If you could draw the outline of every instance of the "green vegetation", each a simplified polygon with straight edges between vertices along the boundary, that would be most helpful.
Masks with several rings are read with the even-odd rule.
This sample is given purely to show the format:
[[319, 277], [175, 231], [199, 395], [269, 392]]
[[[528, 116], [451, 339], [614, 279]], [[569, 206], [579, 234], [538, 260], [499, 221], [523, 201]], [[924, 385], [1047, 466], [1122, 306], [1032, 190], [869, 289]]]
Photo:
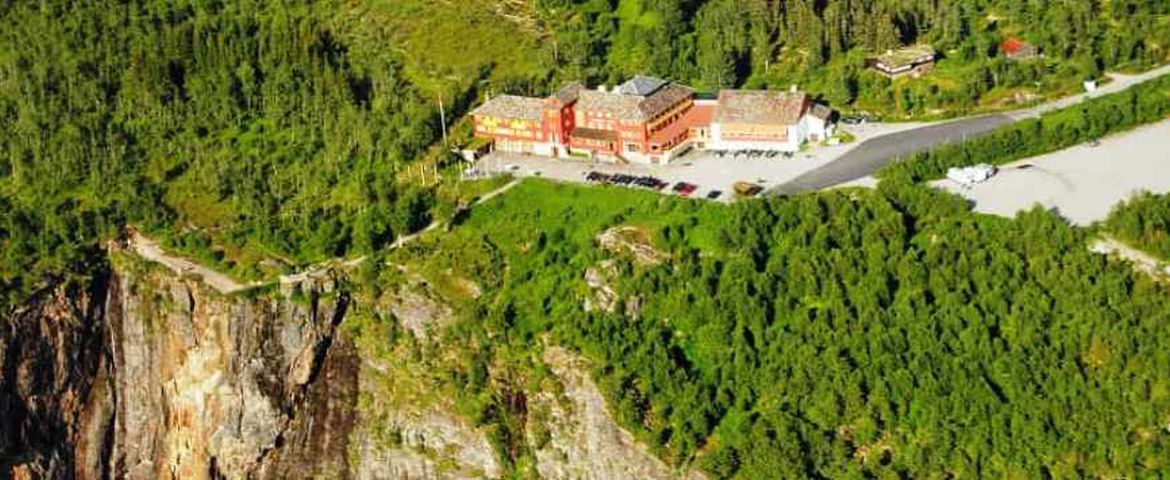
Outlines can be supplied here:
[[1146, 192], [1116, 207], [1105, 223], [1105, 228], [1118, 238], [1137, 248], [1144, 250], [1165, 260], [1170, 261], [1170, 194], [1157, 195]]
[[[417, 357], [419, 348], [442, 348], [437, 365], [390, 364], [417, 384], [365, 403], [444, 398], [489, 432], [498, 452], [518, 477], [532, 474], [521, 403], [507, 386], [539, 384], [543, 369], [533, 353], [548, 342], [572, 347], [588, 358], [618, 420], [673, 464], [696, 464], [716, 478], [1035, 477], [1154, 477], [1170, 468], [1170, 380], [1170, 297], [1164, 286], [1087, 251], [1084, 232], [1041, 210], [1010, 220], [970, 215], [963, 200], [913, 184], [955, 165], [1007, 161], [1059, 148], [1167, 115], [1169, 79], [918, 157], [886, 170], [882, 188], [740, 202], [730, 207], [615, 188], [587, 188], [532, 181], [459, 219], [452, 230], [389, 253], [383, 247], [503, 181], [454, 185], [447, 180], [460, 169], [440, 140], [439, 97], [456, 117], [488, 92], [545, 93], [567, 79], [612, 83], [636, 72], [667, 76], [705, 88], [802, 86], [838, 105], [906, 117], [989, 108], [1023, 91], [1054, 91], [1110, 68], [1136, 69], [1167, 60], [1170, 3], [1151, 0], [1098, 2], [958, 1], [649, 0], [204, 2], [53, 1], [0, 3], [0, 257], [0, 301], [6, 306], [62, 276], [95, 274], [108, 266], [100, 247], [124, 225], [136, 225], [174, 247], [243, 277], [259, 277], [329, 257], [375, 253], [354, 276], [374, 296], [416, 272], [460, 305], [440, 345], [418, 345], [390, 318], [363, 311], [350, 324], [365, 355]], [[928, 79], [891, 81], [863, 71], [865, 56], [895, 45], [930, 42], [946, 56]], [[1109, 225], [1126, 241], [1164, 252], [1165, 203], [1145, 197], [1120, 209]], [[597, 246], [599, 232], [629, 225], [667, 261], [651, 265]], [[993, 47], [1006, 35], [1022, 35], [1047, 51], [1044, 61], [1012, 62], [996, 57]], [[611, 311], [582, 308], [596, 294], [583, 277], [610, 259], [607, 281], [622, 301]], [[455, 144], [469, 137], [467, 123], [453, 122]]]
[[[456, 230], [392, 255], [391, 262], [415, 265], [422, 270], [482, 280], [483, 296], [465, 300], [464, 316], [451, 335], [486, 339], [473, 347], [473, 361], [452, 375], [470, 393], [492, 391], [471, 384], [476, 363], [525, 369], [544, 338], [576, 348], [597, 364], [595, 373], [618, 419], [672, 463], [695, 463], [717, 478], [813, 478], [916, 477], [938, 472], [979, 479], [1090, 476], [1148, 476], [1166, 470], [1170, 441], [1163, 428], [1170, 419], [1170, 385], [1160, 373], [1170, 366], [1170, 292], [1149, 279], [1087, 251], [1085, 232], [1040, 209], [1010, 220], [970, 215], [963, 199], [901, 182], [888, 182], [878, 191], [850, 190], [722, 206], [618, 189], [598, 189], [528, 181], [506, 196], [477, 210]], [[636, 226], [652, 233], [650, 243], [670, 257], [666, 263], [650, 266], [597, 247], [595, 235], [618, 224]], [[618, 260], [613, 286], [621, 299], [641, 298], [640, 311], [586, 312], [581, 306], [593, 293], [584, 280], [585, 270], [611, 258]]]
[[[1170, 51], [1170, 6], [1156, 0], [1077, 2], [1057, 6], [1045, 1], [957, 1], [943, 2], [892, 0], [858, 1], [756, 0], [540, 0], [535, 9], [558, 46], [556, 59], [561, 78], [586, 79], [596, 83], [613, 83], [638, 72], [674, 78], [707, 89], [737, 86], [783, 88], [795, 83], [843, 109], [857, 109], [894, 117], [953, 115], [961, 112], [999, 108], [1072, 91], [1082, 79], [1098, 77], [1105, 69], [1138, 69], [1165, 62]], [[889, 80], [865, 69], [865, 58], [898, 46], [919, 43], [933, 45], [942, 57], [937, 70], [926, 78]], [[1018, 62], [999, 57], [998, 44], [1009, 36], [1030, 40], [1046, 54], [1044, 59]]]
[[[567, 0], [456, 2], [405, 0], [222, 3], [139, 0], [126, 3], [53, 1], [5, 5], [0, 11], [0, 114], [9, 127], [0, 132], [0, 205], [7, 213], [0, 223], [4, 293], [29, 291], [47, 278], [88, 271], [100, 263], [100, 244], [124, 224], [135, 224], [172, 247], [246, 278], [260, 278], [326, 258], [373, 252], [432, 216], [452, 210], [443, 186], [458, 170], [446, 144], [440, 146], [439, 101], [445, 105], [454, 145], [468, 141], [470, 128], [458, 119], [489, 92], [547, 93], [568, 79], [610, 84], [636, 73], [658, 74], [710, 89], [726, 86], [787, 88], [793, 82], [839, 106], [895, 116], [946, 116], [1060, 91], [1107, 68], [1137, 69], [1166, 60], [1170, 41], [1170, 8], [1163, 2], [1137, 0], [1049, 8], [1046, 2], [868, 2], [773, 0]], [[898, 44], [931, 43], [945, 56], [929, 79], [892, 81], [864, 71], [865, 57]], [[1023, 36], [1047, 52], [1045, 61], [1015, 62], [996, 57], [995, 44], [1005, 36]]]
[[1011, 124], [986, 135], [964, 142], [945, 145], [926, 152], [919, 153], [904, 161], [888, 164], [877, 174], [882, 178], [906, 178], [913, 181], [942, 178], [949, 168], [985, 163], [998, 165], [1066, 148], [1110, 134], [1116, 133], [1165, 118], [1170, 114], [1170, 76], [1164, 76], [1118, 93], [1086, 101], [1080, 105], [1050, 112], [1037, 119], [1031, 119]]
[[7, 128], [0, 129], [0, 242], [3, 246], [3, 293], [29, 291], [48, 275], [92, 271], [85, 265], [100, 262], [99, 240], [112, 237], [120, 224], [133, 223], [163, 238], [167, 244], [218, 262], [244, 277], [258, 276], [262, 257], [296, 264], [354, 252], [371, 252], [425, 223], [433, 194], [399, 182], [397, 172], [436, 140], [439, 119], [433, 103], [403, 78], [401, 61], [381, 44], [380, 30], [362, 21], [341, 2], [180, 3], [87, 1], [8, 4], [0, 9], [0, 114]]

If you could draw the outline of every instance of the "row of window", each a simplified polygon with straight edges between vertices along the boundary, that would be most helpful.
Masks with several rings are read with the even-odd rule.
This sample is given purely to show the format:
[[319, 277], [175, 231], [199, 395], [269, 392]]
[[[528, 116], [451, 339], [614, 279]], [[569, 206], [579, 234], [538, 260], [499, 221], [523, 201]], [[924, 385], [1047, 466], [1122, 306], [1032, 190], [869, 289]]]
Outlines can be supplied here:
[[651, 134], [661, 130], [680, 119], [693, 107], [693, 103], [692, 103], [670, 115], [670, 118], [664, 121], [653, 123], [667, 114], [665, 113], [651, 120], [651, 126], [650, 130]]

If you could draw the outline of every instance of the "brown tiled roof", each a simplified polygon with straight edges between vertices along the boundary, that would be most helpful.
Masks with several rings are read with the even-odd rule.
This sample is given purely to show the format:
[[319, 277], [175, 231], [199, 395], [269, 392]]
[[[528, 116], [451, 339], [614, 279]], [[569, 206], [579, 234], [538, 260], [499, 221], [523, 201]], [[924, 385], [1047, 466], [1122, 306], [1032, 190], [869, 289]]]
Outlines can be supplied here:
[[621, 120], [632, 121], [647, 121], [664, 112], [673, 106], [693, 95], [693, 90], [687, 87], [673, 83], [669, 83], [657, 89], [647, 96], [624, 94], [617, 92], [604, 92], [592, 90], [580, 90], [578, 108], [584, 110], [608, 113]]
[[508, 95], [499, 95], [487, 101], [471, 113], [476, 116], [485, 116], [506, 119], [538, 121], [542, 120], [545, 104], [543, 99]]
[[664, 112], [685, 99], [693, 97], [694, 92], [691, 88], [672, 83], [662, 87], [646, 98], [640, 105], [642, 115], [645, 120], [650, 119]]
[[806, 110], [808, 103], [808, 96], [800, 92], [764, 91], [754, 90], [724, 90], [719, 93], [718, 103], [715, 109], [714, 123], [782, 124], [789, 125], [797, 123]]

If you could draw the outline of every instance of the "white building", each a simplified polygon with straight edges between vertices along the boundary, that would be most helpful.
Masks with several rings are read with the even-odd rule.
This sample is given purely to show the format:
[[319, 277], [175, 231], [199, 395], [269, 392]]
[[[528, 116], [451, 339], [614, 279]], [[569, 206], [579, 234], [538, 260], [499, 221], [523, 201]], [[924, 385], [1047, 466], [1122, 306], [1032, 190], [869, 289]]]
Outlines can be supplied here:
[[712, 150], [731, 151], [746, 150], [796, 152], [808, 141], [822, 141], [833, 134], [832, 110], [822, 105], [815, 104], [809, 96], [794, 89], [788, 92], [776, 91], [726, 90], [720, 92], [713, 116], [706, 148]]

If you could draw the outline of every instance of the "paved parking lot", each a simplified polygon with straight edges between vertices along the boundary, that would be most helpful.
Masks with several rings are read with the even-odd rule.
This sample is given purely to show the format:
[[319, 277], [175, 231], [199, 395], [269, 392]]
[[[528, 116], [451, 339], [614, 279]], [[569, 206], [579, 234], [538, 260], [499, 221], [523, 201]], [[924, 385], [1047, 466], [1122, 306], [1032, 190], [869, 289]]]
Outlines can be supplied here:
[[948, 180], [935, 181], [934, 185], [963, 195], [975, 202], [975, 211], [1010, 217], [1037, 204], [1054, 209], [1075, 224], [1086, 225], [1106, 218], [1114, 205], [1142, 189], [1156, 193], [1170, 192], [1170, 124], [1169, 120], [1126, 133], [1102, 139], [1097, 147], [1084, 145], [1006, 165], [987, 182], [964, 188]]
[[[720, 155], [714, 152], [695, 151], [667, 165], [620, 164], [572, 159], [561, 159], [496, 152], [480, 160], [476, 167], [489, 172], [509, 172], [519, 176], [540, 176], [563, 181], [586, 182], [585, 175], [591, 171], [639, 176], [649, 175], [671, 183], [684, 182], [697, 185], [698, 189], [691, 197], [703, 198], [714, 189], [725, 193], [720, 200], [730, 200], [734, 183], [742, 181], [752, 183], [767, 188], [785, 183], [833, 162], [854, 149], [866, 140], [920, 127], [923, 124], [909, 123], [841, 126], [844, 130], [855, 136], [856, 140], [848, 144], [833, 146], [812, 146], [804, 152], [795, 153], [790, 159], [784, 156], [749, 155], [744, 153]], [[669, 187], [663, 193], [673, 193]]]

